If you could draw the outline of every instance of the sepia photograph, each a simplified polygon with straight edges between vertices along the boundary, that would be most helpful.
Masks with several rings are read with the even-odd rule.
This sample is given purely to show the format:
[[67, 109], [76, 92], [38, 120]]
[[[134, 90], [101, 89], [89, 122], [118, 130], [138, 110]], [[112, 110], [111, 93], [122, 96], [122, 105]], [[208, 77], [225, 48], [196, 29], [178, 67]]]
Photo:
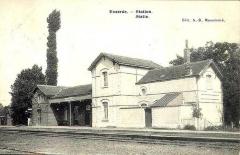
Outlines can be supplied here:
[[0, 154], [50, 154], [83, 155], [87, 154], [96, 155], [125, 155], [129, 154], [146, 155], [240, 155], [240, 1], [216, 1], [149, 0], [122, 1], [98, 0], [0, 0], [0, 7]]

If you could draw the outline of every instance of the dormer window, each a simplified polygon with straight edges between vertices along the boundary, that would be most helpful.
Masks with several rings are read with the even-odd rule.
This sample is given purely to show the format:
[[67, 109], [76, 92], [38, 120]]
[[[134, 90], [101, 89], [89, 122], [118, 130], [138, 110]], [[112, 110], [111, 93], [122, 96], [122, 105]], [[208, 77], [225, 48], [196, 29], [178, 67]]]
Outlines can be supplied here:
[[108, 75], [106, 71], [104, 71], [103, 73], [102, 71], [103, 79], [103, 85], [104, 87], [108, 87]]
[[185, 75], [191, 75], [192, 74], [192, 70], [190, 65], [188, 64], [186, 64], [185, 69]]

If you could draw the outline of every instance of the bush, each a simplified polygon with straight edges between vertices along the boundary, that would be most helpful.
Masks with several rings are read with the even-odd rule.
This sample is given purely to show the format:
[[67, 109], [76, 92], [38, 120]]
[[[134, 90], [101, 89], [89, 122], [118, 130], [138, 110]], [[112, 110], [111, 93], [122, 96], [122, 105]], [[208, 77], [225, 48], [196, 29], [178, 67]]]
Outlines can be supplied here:
[[207, 127], [203, 130], [209, 131], [220, 130], [222, 128], [215, 126], [209, 126]]
[[63, 121], [58, 121], [58, 125], [61, 126], [69, 126], [69, 121], [65, 120], [61, 120]]
[[183, 129], [186, 130], [196, 130], [196, 127], [193, 125], [185, 125]]

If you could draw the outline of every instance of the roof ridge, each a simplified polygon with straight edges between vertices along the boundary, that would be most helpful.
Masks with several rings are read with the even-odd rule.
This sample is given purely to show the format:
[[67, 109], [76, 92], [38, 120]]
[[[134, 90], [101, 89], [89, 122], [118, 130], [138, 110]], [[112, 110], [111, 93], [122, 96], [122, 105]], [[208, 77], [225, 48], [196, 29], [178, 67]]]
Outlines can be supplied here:
[[82, 85], [70, 86], [67, 88], [66, 89], [77, 87], [86, 86], [91, 85], [93, 84], [86, 84]]
[[166, 106], [179, 96], [181, 93], [179, 92], [170, 92], [168, 93], [167, 93], [159, 99], [155, 100], [153, 104], [150, 106], [153, 107], [164, 106], [164, 107]]
[[[186, 77], [196, 76], [200, 75], [202, 70], [208, 66], [215, 63], [214, 62], [214, 61], [210, 59], [207, 59], [205, 60], [193, 62], [187, 64], [187, 63], [180, 65], [164, 67], [165, 68], [156, 68], [151, 70], [140, 79], [136, 84], [142, 84], [155, 82], [162, 81], [171, 80]], [[191, 69], [190, 74], [186, 71], [185, 67], [189, 64]]]
[[[149, 71], [158, 70], [163, 70], [168, 68], [179, 67], [186, 65], [187, 65], [187, 63], [183, 63], [185, 64], [177, 65], [169, 66], [160, 68], [156, 68]], [[189, 63], [190, 65], [193, 64], [201, 63], [205, 61], [213, 62], [212, 61], [212, 59], [207, 59], [205, 60], [204, 60], [192, 62]]]
[[126, 56], [114, 54], [103, 52], [101, 52], [98, 56], [91, 64], [88, 69], [89, 70], [91, 71], [94, 67], [100, 60], [103, 57], [105, 57], [118, 64], [123, 65], [135, 67], [151, 69], [163, 67], [160, 64], [156, 63], [151, 60], [140, 58], [138, 58]]
[[69, 87], [67, 86], [57, 86], [49, 85], [45, 85], [39, 84], [41, 85], [38, 84], [37, 86], [41, 86], [54, 87]]
[[71, 87], [64, 89], [63, 89], [53, 96], [52, 98], [60, 98], [79, 95], [81, 96], [82, 95], [86, 95], [91, 94], [92, 90], [92, 85], [90, 84], [85, 84], [87, 85], [82, 85]]
[[[144, 61], [150, 61], [150, 62], [153, 62], [153, 63], [158, 64], [152, 61], [152, 60], [149, 60], [150, 59], [136, 58], [136, 57], [129, 57], [130, 56], [118, 55], [118, 54], [111, 54], [112, 53], [102, 52], [102, 54], [107, 54], [107, 55], [118, 56], [118, 57], [126, 57], [131, 59], [144, 60]], [[159, 65], [159, 64], [158, 65]]]

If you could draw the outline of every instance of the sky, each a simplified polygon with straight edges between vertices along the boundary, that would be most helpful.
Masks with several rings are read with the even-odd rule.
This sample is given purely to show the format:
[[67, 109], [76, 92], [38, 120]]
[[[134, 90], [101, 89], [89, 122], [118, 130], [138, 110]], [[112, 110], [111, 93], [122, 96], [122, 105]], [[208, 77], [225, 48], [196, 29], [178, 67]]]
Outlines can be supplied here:
[[[189, 43], [189, 47], [195, 47], [204, 46], [207, 41], [220, 42], [233, 42], [240, 43], [240, 1], [234, 1], [161, 1], [154, 0], [150, 1], [117, 1], [83, 0], [81, 1], [72, 0], [0, 0], [0, 17], [1, 21], [0, 28], [0, 102], [4, 105], [9, 105], [11, 99], [10, 88], [17, 76], [23, 69], [30, 68], [35, 64], [42, 66], [44, 74], [46, 69], [46, 47], [48, 32], [46, 19], [53, 9], [61, 10], [61, 27], [57, 34], [57, 53], [59, 61], [58, 66], [58, 85], [65, 86], [73, 86], [91, 83], [91, 74], [87, 69], [95, 58], [102, 52], [151, 60], [164, 66], [168, 66], [170, 60], [174, 59], [177, 55], [183, 55], [183, 51], [186, 38]], [[223, 19], [223, 22], [192, 22], [200, 18], [203, 19]], [[136, 13], [136, 10], [142, 10], [151, 11], [151, 13], [142, 14]], [[119, 11], [126, 10], [128, 14], [120, 13], [109, 13], [110, 10]], [[136, 15], [146, 15], [150, 18], [136, 18]], [[191, 22], [183, 22], [183, 19], [189, 19]]]

